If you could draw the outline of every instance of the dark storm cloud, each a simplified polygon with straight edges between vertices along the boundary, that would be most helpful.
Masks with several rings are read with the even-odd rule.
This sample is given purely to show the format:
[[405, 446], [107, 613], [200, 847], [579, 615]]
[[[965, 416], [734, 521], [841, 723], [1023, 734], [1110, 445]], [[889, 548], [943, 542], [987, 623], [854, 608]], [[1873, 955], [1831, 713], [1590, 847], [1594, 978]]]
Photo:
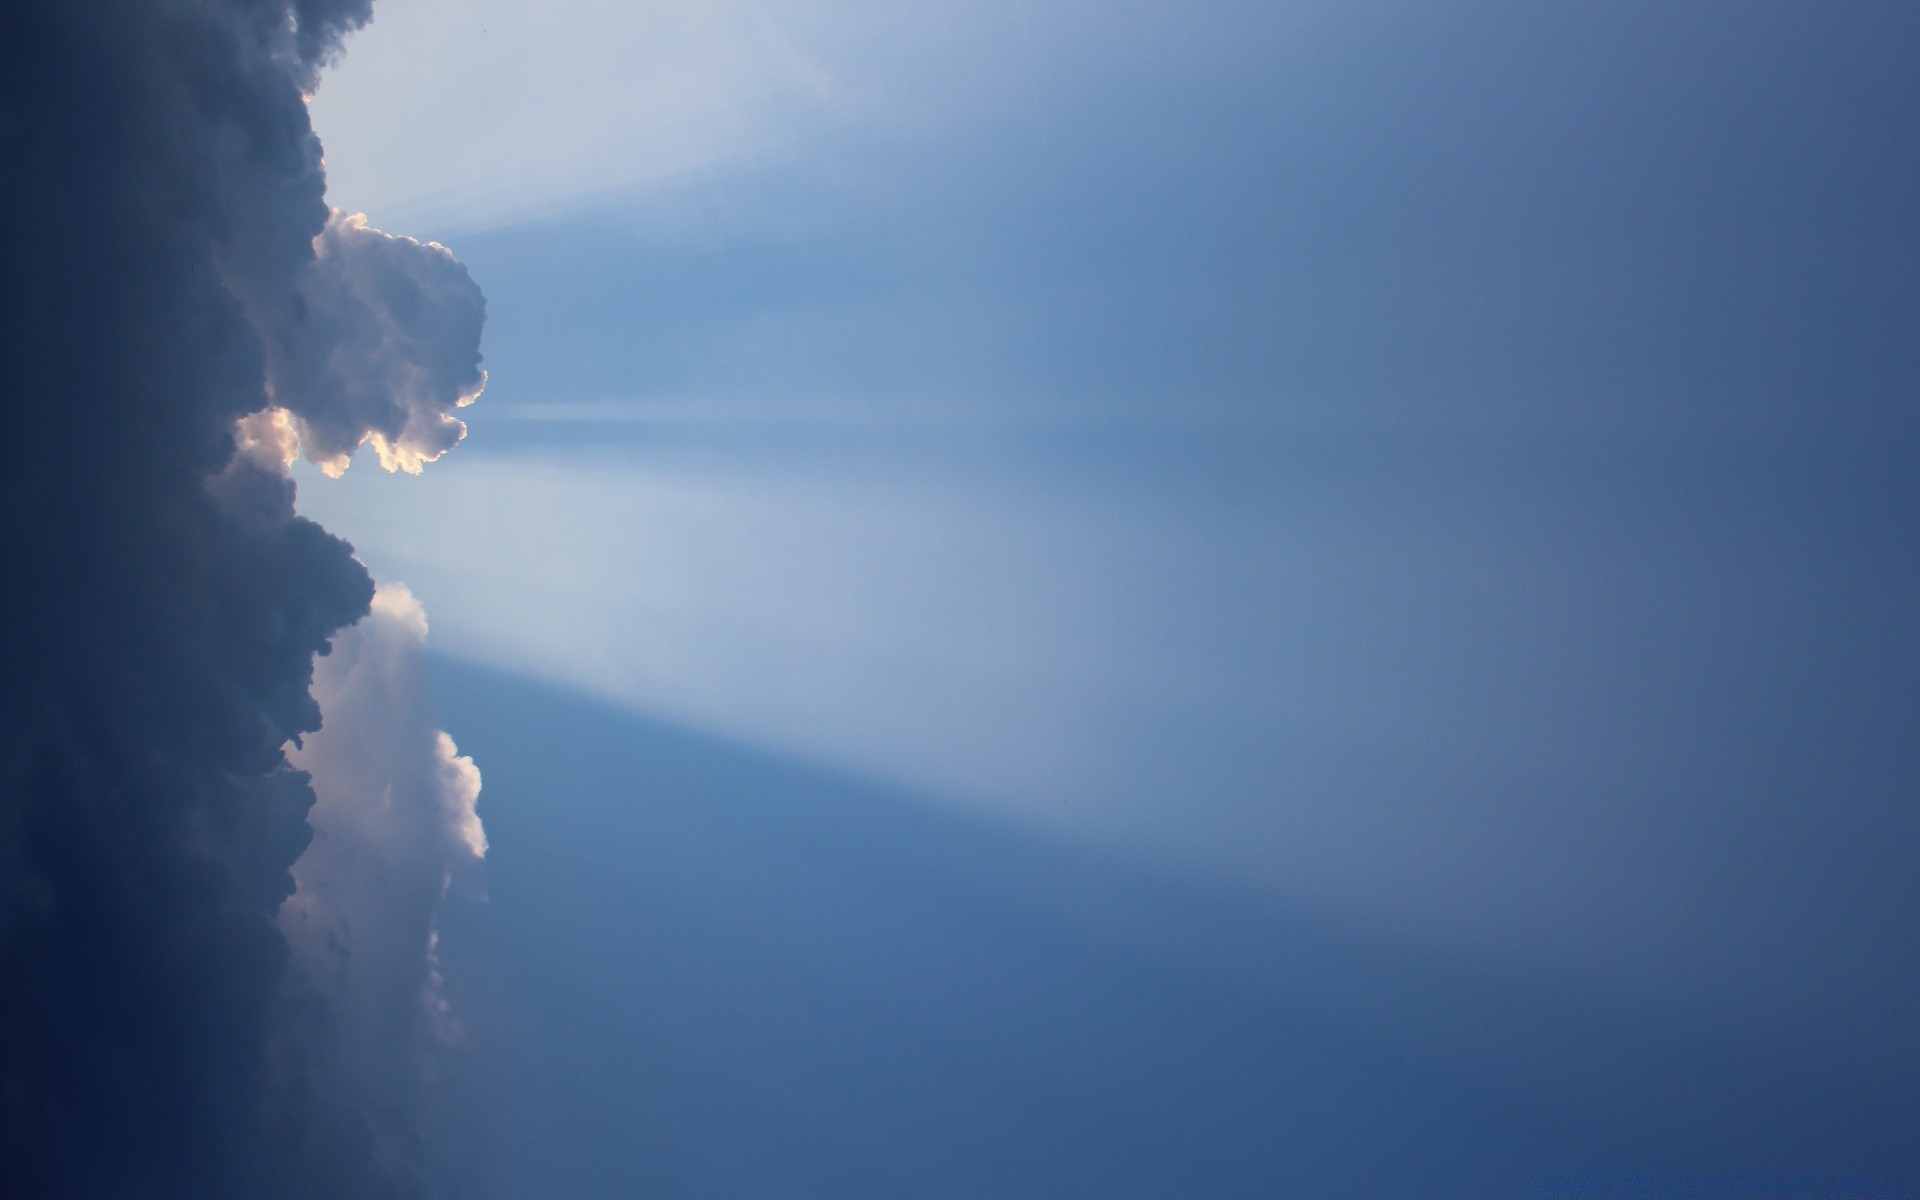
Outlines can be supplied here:
[[[369, 19], [365, 0], [77, 0], [0, 6], [0, 382], [8, 463], [0, 471], [0, 945], [0, 1194], [11, 1196], [400, 1196], [422, 1191], [402, 1119], [372, 1120], [326, 1059], [337, 1015], [322, 985], [296, 979], [274, 914], [293, 889], [289, 868], [309, 843], [313, 789], [282, 748], [320, 723], [311, 685], [313, 656], [368, 610], [374, 587], [346, 544], [296, 514], [284, 464], [294, 430], [307, 430], [324, 458], [376, 437], [397, 465], [416, 465], [458, 437], [444, 410], [478, 390], [479, 294], [445, 253], [328, 218], [320, 155], [301, 97], [344, 34]], [[251, 417], [235, 454], [235, 423], [278, 402], [296, 415]]]

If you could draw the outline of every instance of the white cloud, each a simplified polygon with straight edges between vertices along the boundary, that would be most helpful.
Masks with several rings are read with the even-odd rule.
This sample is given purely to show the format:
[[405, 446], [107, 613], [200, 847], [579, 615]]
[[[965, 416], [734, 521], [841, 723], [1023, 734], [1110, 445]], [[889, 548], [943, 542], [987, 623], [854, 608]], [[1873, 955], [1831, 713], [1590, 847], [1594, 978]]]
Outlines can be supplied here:
[[279, 914], [300, 970], [332, 1010], [343, 1072], [354, 1085], [378, 1090], [407, 1083], [381, 1081], [407, 1073], [415, 1034], [451, 1028], [434, 958], [436, 915], [452, 880], [475, 869], [487, 845], [475, 807], [481, 786], [478, 770], [433, 721], [421, 656], [427, 629], [424, 612], [404, 585], [382, 585], [366, 618], [334, 639], [334, 652], [317, 660], [314, 689], [325, 723], [288, 757], [314, 779], [313, 842], [293, 868], [296, 890]]
[[266, 443], [287, 463], [287, 430], [295, 432], [300, 450], [330, 475], [340, 474], [359, 445], [371, 444], [383, 468], [416, 474], [465, 436], [465, 425], [451, 413], [475, 401], [486, 383], [479, 349], [486, 302], [466, 270], [444, 247], [374, 230], [362, 215], [335, 211], [314, 243], [315, 257], [300, 274], [296, 306], [266, 334], [272, 398], [283, 416], [249, 417], [240, 431], [241, 446], [258, 456]]

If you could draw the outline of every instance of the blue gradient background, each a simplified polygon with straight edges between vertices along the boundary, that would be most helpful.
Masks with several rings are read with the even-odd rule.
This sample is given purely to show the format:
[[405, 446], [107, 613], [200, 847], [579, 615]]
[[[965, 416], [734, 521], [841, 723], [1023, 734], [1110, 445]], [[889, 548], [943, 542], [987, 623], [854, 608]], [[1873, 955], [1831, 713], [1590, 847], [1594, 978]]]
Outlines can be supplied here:
[[[367, 470], [303, 482], [302, 504], [423, 598], [442, 654], [441, 718], [485, 772], [491, 896], [445, 932], [450, 988], [472, 1017], [474, 1080], [499, 1132], [471, 1160], [500, 1195], [1152, 1197], [1522, 1195], [1531, 1173], [1576, 1170], [1913, 1171], [1920, 1112], [1916, 505], [1920, 374], [1920, 19], [1908, 5], [1108, 7], [906, 5], [863, 40], [804, 6], [727, 6], [677, 25], [667, 4], [579, 26], [687, 91], [628, 127], [619, 72], [605, 77], [606, 140], [517, 181], [438, 192], [352, 163], [402, 161], [407, 91], [370, 30], [316, 104], [340, 202], [448, 240], [489, 293], [489, 386], [462, 451], [407, 488]], [[531, 41], [492, 104], [563, 124], [567, 66]], [[729, 52], [774, 41], [811, 91]]]

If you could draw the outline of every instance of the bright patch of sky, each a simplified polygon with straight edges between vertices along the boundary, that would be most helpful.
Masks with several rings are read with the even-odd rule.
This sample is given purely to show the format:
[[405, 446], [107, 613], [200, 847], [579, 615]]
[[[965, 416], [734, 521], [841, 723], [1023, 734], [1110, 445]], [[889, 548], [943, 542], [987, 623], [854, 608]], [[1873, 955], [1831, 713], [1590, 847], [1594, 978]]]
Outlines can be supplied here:
[[[1167, 36], [1209, 31], [1212, 23], [1181, 21], [1154, 4], [1034, 0], [819, 4], [806, 0], [671, 0], [642, 4], [571, 0], [531, 6], [499, 1], [399, 0], [385, 5], [313, 102], [316, 122], [326, 135], [335, 202], [366, 209], [378, 220], [423, 220], [456, 230], [487, 228], [694, 180], [739, 166], [812, 160], [834, 138], [913, 137], [995, 113], [1017, 112], [1137, 56]], [[1250, 6], [1242, 15], [1263, 37], [1282, 22]]]
[[1266, 893], [1490, 944], [1747, 1014], [1890, 1005], [1896, 971], [1871, 953], [1888, 928], [1856, 919], [1910, 884], [1886, 847], [1911, 841], [1914, 768], [1886, 732], [1913, 690], [1911, 480], [1892, 449], [1912, 437], [1915, 77], [1861, 10], [1489, 8], [1012, 4], [466, 4], [389, 0], [314, 102], [337, 203], [451, 243], [488, 292], [490, 390], [471, 414], [472, 438], [423, 488], [391, 488], [367, 467], [303, 485], [302, 502], [423, 599], [441, 651], [588, 689], [640, 709], [911, 784], [933, 796], [1153, 854]]

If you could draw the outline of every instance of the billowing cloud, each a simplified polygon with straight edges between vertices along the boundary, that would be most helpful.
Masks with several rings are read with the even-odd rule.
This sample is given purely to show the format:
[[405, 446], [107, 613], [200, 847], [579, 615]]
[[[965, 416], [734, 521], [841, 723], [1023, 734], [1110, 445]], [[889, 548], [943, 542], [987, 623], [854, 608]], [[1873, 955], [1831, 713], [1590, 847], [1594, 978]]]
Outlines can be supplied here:
[[485, 301], [466, 271], [444, 247], [370, 229], [362, 216], [334, 213], [316, 242], [316, 256], [301, 274], [291, 318], [272, 330], [268, 339], [270, 379], [274, 401], [292, 415], [304, 454], [331, 474], [340, 474], [357, 446], [370, 443], [384, 468], [414, 473], [458, 442], [467, 430], [450, 411], [473, 402], [485, 384], [479, 348]]
[[441, 996], [433, 955], [438, 907], [455, 878], [471, 875], [486, 850], [485, 836], [475, 808], [480, 789], [479, 771], [434, 724], [421, 655], [427, 628], [424, 612], [404, 586], [386, 585], [376, 592], [369, 615], [334, 639], [332, 652], [317, 664], [314, 691], [324, 724], [288, 756], [295, 767], [310, 774], [316, 799], [310, 818], [314, 841], [292, 868], [296, 889], [278, 914], [303, 981], [328, 1011], [326, 1067], [332, 1083], [366, 1112], [409, 1112], [427, 1067], [422, 1057], [433, 1037], [449, 1035], [454, 1018]]
[[[416, 467], [458, 438], [447, 411], [478, 390], [479, 293], [445, 253], [332, 216], [304, 98], [344, 34], [369, 19], [367, 0], [96, 0], [0, 6], [0, 408], [12, 453], [0, 482], [0, 932], [0, 1196], [169, 1198], [405, 1196], [424, 1190], [404, 1106], [371, 1112], [339, 1052], [356, 1034], [339, 984], [292, 951], [275, 914], [295, 889], [290, 869], [312, 840], [313, 787], [283, 750], [322, 724], [311, 675], [335, 634], [368, 614], [375, 589], [347, 544], [296, 514], [285, 463], [297, 443], [326, 460], [368, 441], [395, 467]], [[466, 768], [436, 739], [415, 747], [427, 769], [457, 796]], [[416, 938], [408, 977], [430, 971], [429, 947]], [[474, 829], [454, 822], [448, 835], [464, 853]]]

